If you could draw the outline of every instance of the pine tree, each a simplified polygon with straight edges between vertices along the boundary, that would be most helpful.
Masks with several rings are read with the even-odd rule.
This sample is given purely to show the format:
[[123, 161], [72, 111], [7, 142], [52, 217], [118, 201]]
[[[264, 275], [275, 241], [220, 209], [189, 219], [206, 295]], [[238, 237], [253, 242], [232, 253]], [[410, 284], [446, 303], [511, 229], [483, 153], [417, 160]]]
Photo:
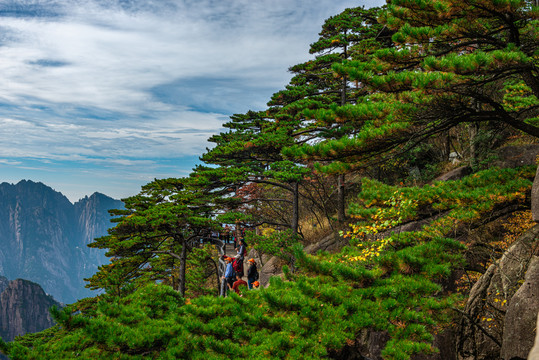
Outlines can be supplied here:
[[[231, 131], [213, 136], [209, 140], [217, 145], [207, 152], [200, 158], [208, 164], [219, 166], [217, 170], [221, 175], [221, 181], [228, 182], [227, 188], [233, 189], [237, 197], [243, 188], [251, 184], [257, 184], [275, 187], [291, 195], [283, 198], [271, 198], [260, 197], [243, 199], [245, 204], [278, 202], [291, 204], [290, 220], [286, 223], [275, 222], [270, 219], [254, 219], [256, 224], [268, 223], [274, 225], [291, 227], [296, 233], [298, 231], [299, 209], [299, 193], [298, 186], [309, 169], [284, 158], [280, 152], [283, 147], [291, 145], [294, 140], [291, 135], [292, 127], [288, 124], [272, 118], [265, 112], [257, 112], [251, 111], [245, 114], [237, 114], [231, 117], [231, 121], [223, 125]], [[219, 187], [224, 185], [219, 183]]]
[[186, 186], [188, 179], [170, 179], [156, 180], [142, 187], [142, 191], [137, 195], [124, 199], [125, 210], [112, 210], [111, 214], [118, 216], [113, 220], [118, 224], [109, 230], [109, 235], [97, 239], [88, 246], [108, 250], [106, 254], [111, 258], [110, 264], [100, 266], [98, 272], [88, 280], [88, 287], [95, 289], [104, 289], [119, 296], [130, 285], [162, 280], [168, 281], [183, 295], [185, 291], [185, 271], [188, 252], [194, 241], [200, 238], [216, 225], [212, 215], [213, 210], [210, 198]]
[[[324, 139], [333, 139], [342, 137], [347, 131], [347, 125], [342, 123], [318, 121], [314, 123], [304, 116], [304, 110], [326, 109], [333, 105], [343, 106], [349, 103], [355, 103], [357, 97], [362, 95], [363, 90], [349, 81], [347, 75], [340, 76], [332, 70], [332, 64], [339, 64], [348, 59], [362, 57], [381, 47], [389, 46], [391, 32], [376, 21], [381, 8], [375, 8], [365, 9], [361, 7], [347, 9], [337, 15], [326, 20], [322, 27], [319, 39], [310, 46], [310, 53], [315, 55], [314, 59], [304, 63], [293, 66], [288, 70], [295, 75], [285, 89], [274, 94], [268, 105], [272, 106], [272, 110], [281, 121], [296, 121], [296, 129], [294, 133], [296, 140], [295, 145], [307, 144]], [[345, 206], [344, 173], [336, 171], [337, 179], [337, 208], [338, 220], [342, 223], [345, 218]], [[285, 154], [293, 158], [298, 154], [288, 149], [284, 149]]]

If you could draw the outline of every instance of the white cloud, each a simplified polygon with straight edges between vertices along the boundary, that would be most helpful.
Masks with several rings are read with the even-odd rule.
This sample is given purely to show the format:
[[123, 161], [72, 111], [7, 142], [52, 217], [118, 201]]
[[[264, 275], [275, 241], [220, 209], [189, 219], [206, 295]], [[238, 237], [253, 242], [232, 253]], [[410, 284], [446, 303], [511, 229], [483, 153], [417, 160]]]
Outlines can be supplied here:
[[[134, 0], [130, 1], [94, 0], [6, 0], [0, 3], [1, 30], [0, 45], [0, 124], [4, 130], [0, 133], [0, 157], [12, 164], [26, 158], [53, 161], [91, 162], [96, 166], [121, 166], [135, 174], [140, 166], [149, 171], [159, 171], [158, 159], [172, 159], [177, 157], [200, 155], [208, 145], [206, 139], [218, 131], [232, 113], [262, 108], [272, 94], [286, 84], [290, 76], [285, 69], [309, 58], [308, 47], [316, 38], [324, 19], [358, 3], [350, 0], [323, 0], [315, 2], [304, 0], [235, 0], [227, 1], [205, 0]], [[382, 1], [369, 0], [368, 6], [381, 5]]]

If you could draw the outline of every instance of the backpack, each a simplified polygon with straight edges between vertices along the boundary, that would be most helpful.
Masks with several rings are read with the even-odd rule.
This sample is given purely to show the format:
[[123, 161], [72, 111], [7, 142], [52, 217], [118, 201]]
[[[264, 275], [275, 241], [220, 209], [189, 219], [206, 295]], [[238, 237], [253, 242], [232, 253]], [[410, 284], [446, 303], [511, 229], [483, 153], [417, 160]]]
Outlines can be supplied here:
[[238, 273], [242, 273], [243, 275], [243, 260], [242, 258], [238, 258], [233, 261], [232, 266], [235, 272]]
[[254, 281], [258, 281], [259, 279], [259, 273], [257, 270], [254, 275]]

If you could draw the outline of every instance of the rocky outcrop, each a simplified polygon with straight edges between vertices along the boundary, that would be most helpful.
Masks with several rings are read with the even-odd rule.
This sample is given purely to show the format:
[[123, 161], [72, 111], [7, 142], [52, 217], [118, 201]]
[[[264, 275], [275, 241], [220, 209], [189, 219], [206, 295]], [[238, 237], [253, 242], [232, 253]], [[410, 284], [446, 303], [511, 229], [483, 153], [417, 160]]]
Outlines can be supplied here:
[[62, 302], [69, 303], [81, 298], [94, 295], [91, 291], [85, 288], [83, 279], [94, 274], [98, 266], [107, 262], [103, 250], [87, 248], [87, 244], [96, 237], [106, 235], [107, 228], [111, 226], [109, 209], [123, 207], [122, 202], [97, 193], [72, 204], [66, 197], [43, 184], [30, 181], [22, 181], [15, 185], [6, 183], [0, 184], [0, 274], [9, 278], [22, 278], [37, 282], [49, 293]]
[[53, 326], [53, 320], [48, 310], [53, 306], [61, 306], [51, 296], [47, 295], [39, 285], [26, 280], [18, 279], [10, 281], [8, 285], [0, 295], [0, 337], [6, 341], [11, 341], [17, 336], [30, 332], [38, 332]]
[[539, 306], [538, 291], [539, 267], [539, 224], [520, 237], [504, 254], [499, 260], [489, 267], [472, 288], [465, 308], [458, 332], [457, 346], [459, 359], [466, 360], [475, 360], [525, 358], [531, 348], [535, 334], [535, 322]]
[[282, 260], [275, 256], [271, 257], [259, 271], [259, 281], [262, 286], [267, 286], [271, 277], [274, 276], [283, 276], [282, 267], [283, 263]]
[[343, 239], [335, 233], [332, 233], [321, 240], [312, 244], [305, 246], [304, 251], [308, 254], [315, 254], [319, 251], [334, 251], [340, 249], [344, 244]]
[[461, 166], [441, 175], [441, 176], [437, 177], [434, 181], [444, 181], [455, 180], [459, 180], [472, 173], [472, 168], [469, 166]]

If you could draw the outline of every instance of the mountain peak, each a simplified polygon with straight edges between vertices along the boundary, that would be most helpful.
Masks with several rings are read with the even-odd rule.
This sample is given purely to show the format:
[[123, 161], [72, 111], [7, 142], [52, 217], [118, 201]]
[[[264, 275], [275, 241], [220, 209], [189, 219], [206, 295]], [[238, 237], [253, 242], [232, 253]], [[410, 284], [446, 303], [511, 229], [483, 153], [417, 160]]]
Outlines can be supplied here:
[[84, 279], [94, 274], [99, 266], [109, 262], [101, 249], [91, 249], [86, 246], [96, 238], [105, 235], [112, 224], [108, 210], [121, 208], [124, 203], [97, 192], [73, 204], [61, 193], [42, 183], [29, 180], [21, 180], [16, 185], [5, 183], [0, 184], [0, 259], [0, 274], [10, 278], [22, 278], [37, 282], [50, 294], [64, 303], [69, 303], [86, 296], [90, 296], [92, 292], [84, 287]]

